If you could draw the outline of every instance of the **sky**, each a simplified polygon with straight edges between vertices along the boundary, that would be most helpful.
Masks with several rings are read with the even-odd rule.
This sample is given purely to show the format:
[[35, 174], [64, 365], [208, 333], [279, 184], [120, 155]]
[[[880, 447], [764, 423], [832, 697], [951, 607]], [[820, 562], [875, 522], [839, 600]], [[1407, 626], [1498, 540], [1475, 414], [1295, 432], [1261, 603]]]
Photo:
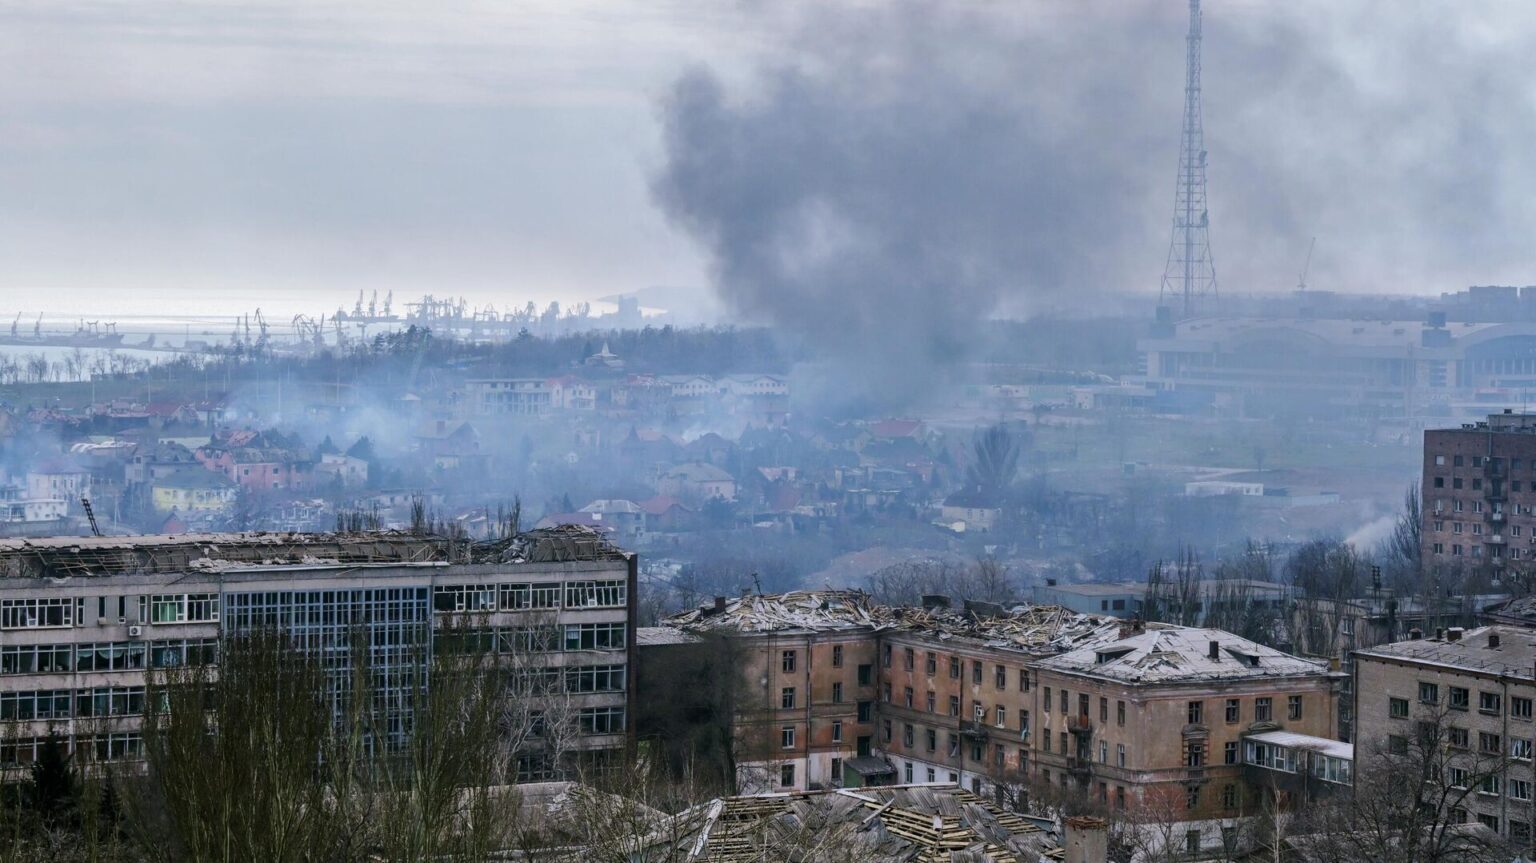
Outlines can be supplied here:
[[[746, 319], [803, 328], [825, 339], [834, 327], [891, 326], [902, 314], [941, 318], [929, 346], [943, 352], [974, 317], [1087, 305], [1099, 294], [1155, 291], [1166, 255], [1182, 93], [1186, 5], [1178, 0], [888, 0], [651, 0], [641, 3], [576, 0], [133, 0], [0, 1], [0, 312], [211, 314], [253, 309], [316, 314], [352, 303], [358, 290], [465, 296], [475, 303], [571, 302], [655, 285], [688, 287]], [[1487, 283], [1536, 284], [1536, 65], [1536, 8], [1525, 2], [1429, 0], [1207, 0], [1205, 105], [1213, 248], [1223, 292], [1266, 292], [1294, 287], [1311, 236], [1319, 238], [1308, 284], [1316, 289], [1430, 293]], [[805, 309], [846, 300], [850, 315], [825, 317]]]

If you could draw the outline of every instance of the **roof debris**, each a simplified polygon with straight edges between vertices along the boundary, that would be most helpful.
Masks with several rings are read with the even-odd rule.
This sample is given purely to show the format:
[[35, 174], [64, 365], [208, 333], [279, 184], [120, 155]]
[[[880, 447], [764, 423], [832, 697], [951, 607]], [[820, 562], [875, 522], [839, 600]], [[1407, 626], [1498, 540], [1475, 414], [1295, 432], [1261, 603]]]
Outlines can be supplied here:
[[1041, 670], [1068, 671], [1119, 680], [1148, 682], [1312, 676], [1327, 672], [1327, 665], [1287, 654], [1219, 629], [1167, 626], [1148, 630], [1114, 642], [1079, 648], [1042, 661]]
[[1002, 809], [989, 800], [951, 785], [906, 785], [723, 798], [683, 812], [654, 835], [654, 844], [665, 844], [681, 855], [677, 859], [699, 863], [745, 863], [762, 860], [765, 849], [775, 849], [787, 859], [799, 849], [809, 860], [818, 849], [825, 853], [834, 841], [844, 859], [921, 863], [1017, 863], [1055, 856], [1055, 838], [1022, 816]]
[[828, 591], [796, 591], [773, 595], [747, 595], [722, 601], [673, 616], [665, 622], [670, 626], [694, 632], [726, 629], [744, 632], [828, 631], [861, 629], [927, 632], [945, 640], [954, 639], [999, 649], [1058, 652], [1089, 644], [1099, 644], [1117, 639], [1125, 622], [1115, 618], [1080, 614], [1058, 606], [1021, 605], [1009, 608], [983, 603], [967, 603], [963, 610], [940, 604], [924, 608], [883, 606], [872, 603], [868, 594], [858, 590], [832, 590]]

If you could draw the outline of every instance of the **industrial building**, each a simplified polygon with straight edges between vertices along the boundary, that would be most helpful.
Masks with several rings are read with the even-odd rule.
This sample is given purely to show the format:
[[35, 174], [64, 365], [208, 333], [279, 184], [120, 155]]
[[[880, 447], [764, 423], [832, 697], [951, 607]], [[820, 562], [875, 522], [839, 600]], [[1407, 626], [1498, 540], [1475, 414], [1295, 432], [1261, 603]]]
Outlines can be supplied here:
[[[633, 647], [636, 560], [588, 530], [561, 528], [523, 533], [499, 542], [474, 543], [400, 533], [313, 534], [261, 533], [115, 537], [66, 537], [0, 540], [0, 720], [8, 725], [0, 749], [0, 767], [23, 768], [35, 759], [48, 735], [58, 735], [85, 761], [132, 760], [139, 756], [146, 691], [157, 672], [189, 664], [216, 663], [222, 641], [245, 632], [272, 631], [290, 637], [298, 649], [325, 657], [327, 673], [340, 680], [354, 673], [359, 642], [365, 645], [376, 704], [385, 705], [388, 734], [405, 736], [410, 726], [408, 688], [429, 676], [431, 658], [445, 637], [462, 646], [468, 624], [497, 655], [517, 654], [526, 667], [549, 670], [562, 703], [578, 717], [576, 751], [611, 752], [627, 748], [634, 695], [628, 683]], [[520, 765], [524, 779], [546, 778], [534, 759]]]
[[1431, 313], [1426, 321], [1244, 317], [1201, 317], [1159, 321], [1138, 345], [1144, 372], [1133, 381], [1147, 387], [1162, 410], [1264, 416], [1290, 412], [1362, 417], [1468, 417], [1527, 402], [1536, 391], [1536, 322], [1447, 322], [1442, 313]]

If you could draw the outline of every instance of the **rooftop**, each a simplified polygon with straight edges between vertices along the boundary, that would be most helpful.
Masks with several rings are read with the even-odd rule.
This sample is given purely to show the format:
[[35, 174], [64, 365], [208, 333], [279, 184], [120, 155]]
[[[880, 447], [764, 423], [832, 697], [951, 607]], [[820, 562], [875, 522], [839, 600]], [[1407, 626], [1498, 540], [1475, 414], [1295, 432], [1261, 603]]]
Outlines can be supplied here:
[[[1040, 669], [1080, 673], [1117, 680], [1145, 683], [1250, 679], [1314, 675], [1328, 673], [1324, 665], [1284, 653], [1218, 629], [1183, 627], [1168, 627], [1148, 630], [1128, 637], [1074, 650], [1042, 661]], [[1214, 659], [1211, 648], [1213, 642], [1216, 646]]]
[[1037, 824], [982, 797], [950, 785], [905, 785], [722, 798], [684, 812], [654, 834], [657, 842], [684, 852], [684, 859], [701, 863], [745, 863], [762, 860], [765, 849], [779, 849], [770, 859], [799, 859], [793, 850], [809, 836], [824, 850], [828, 841], [847, 848], [847, 859], [921, 863], [1000, 863], [1004, 861], [1038, 860], [1055, 850], [1057, 842]]
[[1356, 657], [1376, 657], [1487, 674], [1530, 679], [1536, 678], [1536, 633], [1521, 627], [1490, 625], [1463, 631], [1451, 629], [1442, 637], [1413, 639], [1356, 651]]
[[254, 567], [446, 563], [463, 564], [502, 564], [583, 561], [628, 560], [628, 555], [595, 531], [580, 526], [564, 525], [527, 531], [505, 540], [477, 542], [396, 531], [341, 533], [260, 532], [96, 537], [49, 537], [0, 539], [0, 577], [27, 578], [93, 577], [191, 571], [215, 572]]
[[1115, 639], [1123, 622], [1113, 618], [1081, 614], [1056, 606], [1021, 605], [1010, 608], [988, 603], [966, 603], [962, 609], [940, 606], [921, 608], [880, 606], [871, 602], [869, 595], [860, 590], [830, 590], [826, 591], [797, 591], [772, 595], [749, 595], [721, 600], [724, 607], [706, 606], [676, 615], [665, 621], [670, 626], [693, 631], [728, 629], [746, 633], [759, 632], [866, 630], [910, 631], [946, 640], [958, 640], [991, 647], [1039, 652], [1057, 652]]
[[1353, 744], [1345, 742], [1286, 731], [1278, 730], [1246, 735], [1245, 739], [1260, 742], [1293, 750], [1306, 750], [1313, 751], [1336, 758], [1352, 760], [1354, 751]]

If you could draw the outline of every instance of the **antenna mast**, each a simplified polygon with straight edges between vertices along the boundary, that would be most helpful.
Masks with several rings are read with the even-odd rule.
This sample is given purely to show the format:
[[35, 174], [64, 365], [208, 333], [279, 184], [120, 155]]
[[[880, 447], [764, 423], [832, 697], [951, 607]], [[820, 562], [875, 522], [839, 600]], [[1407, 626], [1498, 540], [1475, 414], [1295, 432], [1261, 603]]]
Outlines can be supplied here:
[[1182, 315], [1186, 318], [1196, 316], [1202, 301], [1208, 297], [1214, 302], [1217, 294], [1217, 281], [1208, 238], [1208, 217], [1206, 191], [1206, 151], [1204, 146], [1201, 104], [1201, 13], [1199, 0], [1190, 0], [1184, 113], [1172, 235], [1160, 293], [1160, 305], [1182, 304]]

